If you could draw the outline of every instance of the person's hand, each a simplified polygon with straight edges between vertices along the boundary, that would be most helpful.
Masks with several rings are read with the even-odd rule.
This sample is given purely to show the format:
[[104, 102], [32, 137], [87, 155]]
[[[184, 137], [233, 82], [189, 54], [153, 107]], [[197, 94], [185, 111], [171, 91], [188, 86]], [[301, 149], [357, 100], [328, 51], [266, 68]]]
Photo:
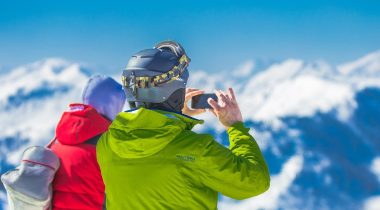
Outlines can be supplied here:
[[188, 102], [190, 101], [193, 96], [199, 95], [204, 93], [204, 91], [198, 89], [190, 88], [186, 88], [186, 92], [184, 106], [182, 110], [182, 113], [186, 115], [191, 116], [197, 115], [205, 112], [205, 109], [192, 109], [188, 106]]
[[208, 99], [208, 102], [213, 109], [209, 109], [219, 120], [224, 126], [227, 129], [233, 124], [237, 122], [243, 122], [242, 114], [238, 105], [236, 99], [234, 92], [232, 88], [229, 88], [227, 94], [222, 91], [215, 91], [216, 94], [218, 98], [218, 102], [217, 102], [211, 98]]

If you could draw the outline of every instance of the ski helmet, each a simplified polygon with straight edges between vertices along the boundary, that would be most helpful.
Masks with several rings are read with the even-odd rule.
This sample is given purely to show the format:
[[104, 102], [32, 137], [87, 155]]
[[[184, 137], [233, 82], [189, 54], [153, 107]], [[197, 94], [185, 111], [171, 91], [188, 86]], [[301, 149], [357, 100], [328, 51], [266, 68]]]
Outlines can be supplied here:
[[181, 112], [184, 104], [185, 90], [189, 74], [187, 68], [190, 62], [190, 60], [182, 46], [178, 43], [174, 41], [162, 41], [151, 49], [145, 49], [133, 55], [130, 59], [122, 75], [122, 82], [126, 93], [127, 99], [131, 107], [138, 107], [142, 106], [148, 108], [159, 108], [171, 111]]

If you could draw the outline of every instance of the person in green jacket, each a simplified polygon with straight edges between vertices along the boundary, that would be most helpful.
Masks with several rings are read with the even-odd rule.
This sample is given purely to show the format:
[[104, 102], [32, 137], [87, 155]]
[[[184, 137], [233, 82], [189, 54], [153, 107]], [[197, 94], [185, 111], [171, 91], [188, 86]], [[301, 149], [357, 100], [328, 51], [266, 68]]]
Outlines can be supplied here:
[[267, 165], [257, 144], [243, 123], [243, 119], [233, 91], [230, 87], [227, 93], [217, 90], [218, 101], [208, 100], [214, 114], [227, 131], [230, 143], [229, 149], [215, 141], [211, 135], [194, 133], [191, 128], [204, 121], [187, 116], [196, 114], [204, 110], [193, 110], [187, 107], [187, 101], [192, 96], [202, 92], [190, 89], [186, 93], [186, 85], [189, 74], [187, 68], [190, 61], [184, 50], [178, 43], [171, 41], [158, 43], [153, 49], [144, 50], [133, 55], [123, 73], [122, 79], [128, 102], [133, 109], [119, 114], [113, 122], [108, 131], [102, 135], [97, 145], [97, 159], [99, 163], [106, 190], [106, 205], [108, 210], [173, 209], [217, 209], [218, 192], [226, 196], [240, 200], [261, 194], [269, 188], [270, 182], [270, 177]]

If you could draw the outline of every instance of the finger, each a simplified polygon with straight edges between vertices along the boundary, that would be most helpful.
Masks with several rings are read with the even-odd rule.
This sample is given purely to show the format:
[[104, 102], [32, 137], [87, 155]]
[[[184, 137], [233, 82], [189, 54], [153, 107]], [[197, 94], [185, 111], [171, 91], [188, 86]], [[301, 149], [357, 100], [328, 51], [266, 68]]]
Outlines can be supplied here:
[[227, 96], [230, 100], [231, 101], [233, 101], [233, 98], [230, 91], [230, 87], [229, 89], [228, 87]]
[[221, 90], [216, 90], [213, 92], [217, 95], [218, 99], [218, 100], [223, 101], [221, 100], [226, 97], [223, 97], [223, 94]]
[[225, 97], [226, 98], [228, 98], [227, 92], [226, 94], [224, 91], [220, 90], [221, 95]]
[[187, 91], [198, 90], [198, 88], [187, 87], [186, 89]]
[[193, 99], [191, 98], [197, 95], [203, 94], [205, 92], [203, 91], [197, 90], [199, 91], [190, 92], [185, 95], [185, 102], [186, 104], [189, 100]]
[[232, 88], [230, 88], [232, 87], [228, 88], [228, 92], [233, 101], [236, 103], [236, 97], [234, 92]]
[[224, 101], [224, 104], [227, 104], [225, 105], [229, 104], [229, 101], [227, 97], [223, 91], [219, 90], [218, 92], [219, 92], [220, 99], [223, 103]]
[[203, 94], [205, 92], [202, 90], [195, 90], [186, 94], [186, 98], [189, 98], [187, 97], [191, 98], [197, 95]]
[[193, 92], [190, 92], [186, 93], [185, 98], [185, 103], [187, 103], [193, 96], [198, 95], [203, 93], [203, 91], [199, 91], [193, 90]]
[[200, 114], [206, 112], [206, 109], [197, 109], [196, 112], [196, 114]]
[[218, 112], [221, 108], [217, 102], [211, 98], [207, 98], [209, 99], [207, 100], [209, 104], [213, 109], [214, 111]]
[[217, 103], [219, 104], [223, 104], [221, 94], [218, 90], [215, 90], [214, 92], [217, 97]]
[[216, 90], [214, 91], [218, 99], [217, 102], [218, 104], [221, 108], [225, 106], [226, 105], [223, 99], [222, 93], [218, 90]]
[[186, 93], [187, 93], [198, 90], [199, 89], [193, 88], [186, 88]]

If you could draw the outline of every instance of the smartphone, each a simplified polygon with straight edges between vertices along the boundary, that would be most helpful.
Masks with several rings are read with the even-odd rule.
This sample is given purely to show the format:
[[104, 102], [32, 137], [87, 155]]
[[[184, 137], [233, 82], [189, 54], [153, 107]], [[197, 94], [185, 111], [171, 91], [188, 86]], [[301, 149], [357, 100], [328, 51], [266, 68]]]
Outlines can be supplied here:
[[208, 98], [211, 98], [215, 100], [216, 102], [218, 99], [216, 95], [217, 94], [208, 93], [210, 94], [202, 94], [192, 97], [191, 108], [194, 109], [212, 109], [212, 107], [207, 103]]

